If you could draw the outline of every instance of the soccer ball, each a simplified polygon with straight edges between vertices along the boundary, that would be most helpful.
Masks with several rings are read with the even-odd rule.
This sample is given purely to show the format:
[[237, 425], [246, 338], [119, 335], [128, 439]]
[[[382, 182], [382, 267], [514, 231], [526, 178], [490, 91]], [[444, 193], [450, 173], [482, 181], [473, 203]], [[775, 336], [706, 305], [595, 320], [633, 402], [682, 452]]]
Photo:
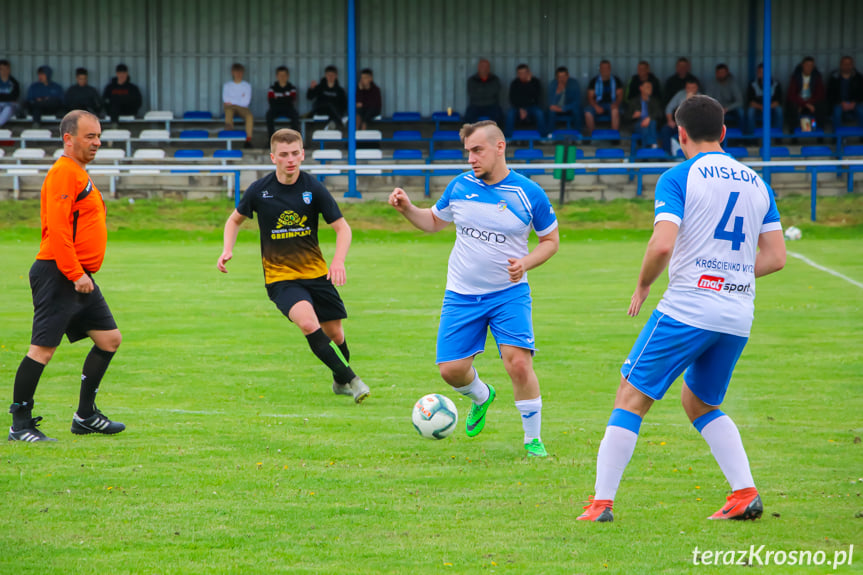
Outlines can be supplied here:
[[802, 231], [795, 226], [790, 226], [785, 230], [784, 235], [786, 239], [791, 241], [800, 240], [802, 237]]
[[418, 433], [423, 437], [431, 439], [443, 439], [452, 434], [458, 421], [458, 412], [453, 402], [445, 396], [438, 394], [428, 394], [419, 399], [414, 406], [412, 414], [412, 422]]

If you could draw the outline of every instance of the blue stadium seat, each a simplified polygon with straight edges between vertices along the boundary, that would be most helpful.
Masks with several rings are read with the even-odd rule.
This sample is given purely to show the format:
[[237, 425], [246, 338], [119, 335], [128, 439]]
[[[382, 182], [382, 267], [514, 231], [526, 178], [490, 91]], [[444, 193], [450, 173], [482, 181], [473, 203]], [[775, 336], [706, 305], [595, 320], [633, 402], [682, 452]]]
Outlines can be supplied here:
[[[518, 149], [513, 153], [514, 160], [529, 163], [533, 160], [543, 161], [544, 157], [542, 150], [536, 149]], [[523, 175], [529, 177], [532, 175], [540, 175], [545, 173], [545, 170], [533, 168], [519, 168], [517, 171]]]
[[454, 130], [435, 130], [432, 135], [432, 141], [444, 142], [445, 141], [451, 141], [460, 142], [459, 132]]
[[222, 130], [218, 132], [217, 137], [220, 138], [245, 139], [246, 135], [243, 130]]
[[829, 146], [823, 145], [817, 145], [813, 146], [801, 146], [801, 157], [806, 158], [821, 158], [825, 157], [830, 158], [834, 156], [834, 152]]
[[825, 132], [821, 129], [813, 130], [808, 132], [804, 132], [799, 126], [794, 131], [792, 135], [796, 138], [813, 138], [817, 137], [820, 138], [825, 136]]
[[420, 141], [424, 140], [420, 131], [418, 130], [397, 130], [393, 132], [392, 140], [397, 141]]
[[[398, 149], [393, 151], [393, 160], [408, 161], [416, 163], [421, 163], [423, 160], [423, 152], [418, 149]], [[393, 175], [410, 176], [424, 176], [423, 170], [408, 169], [393, 169]]]
[[665, 160], [669, 159], [668, 154], [662, 148], [641, 148], [636, 151], [635, 158], [637, 160], [646, 161]]
[[743, 138], [743, 134], [741, 128], [731, 127], [726, 127], [726, 141], [733, 139], [739, 139]]
[[842, 126], [835, 130], [836, 135], [839, 137], [863, 137], [863, 127], [853, 126]]
[[553, 131], [552, 136], [553, 140], [565, 140], [580, 141], [582, 138], [581, 134], [578, 130], [566, 129], [559, 129]]
[[179, 138], [184, 139], [197, 139], [208, 138], [209, 134], [207, 130], [193, 129], [183, 130], [179, 133]]
[[512, 135], [509, 139], [512, 141], [533, 141], [542, 139], [541, 134], [536, 130], [523, 129], [525, 130], [514, 130]]
[[392, 121], [397, 122], [418, 122], [422, 120], [422, 116], [419, 112], [409, 111], [405, 111], [401, 112], [395, 112], [392, 117]]
[[[770, 139], [777, 139], [785, 137], [785, 135], [781, 127], [772, 127], [770, 131]], [[763, 127], [758, 127], [753, 132], [753, 136], [758, 139], [763, 138]]]
[[437, 150], [433, 153], [432, 157], [432, 161], [464, 161], [464, 154], [462, 150], [454, 149], [449, 149], [447, 150]]
[[217, 159], [243, 159], [243, 150], [220, 150], [222, 149], [214, 151], [213, 157]]
[[435, 128], [439, 129], [440, 124], [450, 122], [456, 123], [461, 121], [461, 116], [458, 112], [452, 111], [451, 115], [445, 111], [438, 111], [432, 113], [432, 119], [435, 123]]
[[204, 157], [204, 153], [203, 150], [197, 149], [179, 149], [174, 152], [173, 157], [177, 159], [199, 159]]
[[[855, 166], [848, 166], [847, 170], [848, 172], [847, 190], [849, 193], [854, 191], [854, 176], [858, 173], [863, 173], [863, 166], [857, 165]], [[843, 152], [844, 157], [856, 159], [863, 157], [863, 145], [853, 145], [851, 146], [845, 146]]]
[[747, 148], [743, 147], [727, 147], [724, 151], [736, 159], [742, 159], [748, 157], [748, 152]]
[[[784, 146], [771, 146], [770, 151], [771, 161], [780, 158], [791, 158], [790, 150]], [[794, 166], [782, 166], [778, 167], [763, 168], [765, 171], [769, 171], [771, 173], [792, 173], [796, 171]], [[759, 148], [759, 156], [763, 156], [763, 148]]]
[[595, 129], [591, 134], [590, 139], [595, 140], [617, 140], [621, 139], [620, 133], [618, 130], [606, 129]]
[[[626, 152], [621, 148], [600, 148], [596, 150], [595, 158], [598, 160], [624, 160], [626, 157]], [[615, 167], [611, 168], [598, 168], [598, 174], [603, 175], [627, 175], [630, 173], [628, 169], [623, 167]]]
[[190, 120], [213, 120], [213, 114], [208, 111], [186, 111], [183, 115], [183, 119]]
[[845, 146], [843, 151], [845, 156], [863, 156], [863, 145], [853, 145], [849, 146]]

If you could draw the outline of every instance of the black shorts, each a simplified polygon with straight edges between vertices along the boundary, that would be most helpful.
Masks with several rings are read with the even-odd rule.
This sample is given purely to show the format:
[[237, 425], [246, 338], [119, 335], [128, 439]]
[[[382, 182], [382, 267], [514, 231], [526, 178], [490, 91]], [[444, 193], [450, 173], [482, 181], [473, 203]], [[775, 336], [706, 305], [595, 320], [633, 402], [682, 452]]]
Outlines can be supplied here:
[[64, 276], [53, 260], [37, 260], [31, 268], [29, 275], [34, 308], [34, 313], [31, 344], [44, 347], [58, 347], [65, 332], [71, 343], [87, 337], [89, 331], [105, 331], [117, 329], [116, 323], [99, 287], [94, 283], [94, 291], [88, 294], [83, 294], [75, 291], [74, 283]]
[[297, 303], [301, 301], [311, 302], [319, 322], [324, 322], [343, 319], [347, 318], [346, 310], [337, 290], [325, 276], [317, 278], [281, 281], [266, 285], [269, 297], [284, 315], [289, 318], [289, 311]]

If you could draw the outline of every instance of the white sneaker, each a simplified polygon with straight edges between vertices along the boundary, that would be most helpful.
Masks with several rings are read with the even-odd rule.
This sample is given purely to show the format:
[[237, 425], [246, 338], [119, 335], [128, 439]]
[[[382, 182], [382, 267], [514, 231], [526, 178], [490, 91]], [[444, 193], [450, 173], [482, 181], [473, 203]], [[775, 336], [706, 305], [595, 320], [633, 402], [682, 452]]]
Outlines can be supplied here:
[[334, 379], [332, 387], [334, 394], [338, 395], [342, 395], [353, 396], [353, 392], [350, 387], [350, 384], [339, 384]]
[[350, 383], [345, 385], [351, 390], [355, 403], [360, 404], [370, 395], [370, 389], [357, 375]]

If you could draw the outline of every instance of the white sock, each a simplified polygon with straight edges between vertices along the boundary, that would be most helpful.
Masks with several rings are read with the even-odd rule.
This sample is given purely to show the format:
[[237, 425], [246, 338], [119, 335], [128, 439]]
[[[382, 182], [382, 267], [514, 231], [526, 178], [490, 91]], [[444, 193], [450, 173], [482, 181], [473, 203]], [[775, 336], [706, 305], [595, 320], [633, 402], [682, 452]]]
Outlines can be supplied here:
[[521, 414], [524, 433], [524, 444], [530, 443], [534, 439], [541, 439], [541, 417], [542, 401], [541, 396], [534, 399], [515, 401], [515, 405]]
[[696, 420], [693, 424], [698, 430], [702, 418], [709, 418], [707, 422], [702, 424], [700, 431], [703, 437], [710, 447], [712, 453], [729, 483], [733, 491], [746, 488], [755, 487], [747, 456], [737, 427], [731, 418], [720, 411], [715, 410]]
[[485, 383], [481, 381], [475, 368], [474, 370], [475, 377], [472, 382], [466, 386], [462, 387], [454, 387], [453, 389], [463, 395], [472, 399], [475, 404], [480, 405], [486, 402], [490, 396], [490, 392], [488, 387]]
[[608, 426], [599, 448], [597, 459], [597, 468], [594, 500], [614, 500], [624, 471], [632, 456], [639, 436], [631, 430], [615, 426]]
[[594, 500], [614, 500], [624, 471], [632, 456], [636, 445], [642, 419], [639, 415], [616, 407], [612, 412], [603, 438], [598, 451]]

